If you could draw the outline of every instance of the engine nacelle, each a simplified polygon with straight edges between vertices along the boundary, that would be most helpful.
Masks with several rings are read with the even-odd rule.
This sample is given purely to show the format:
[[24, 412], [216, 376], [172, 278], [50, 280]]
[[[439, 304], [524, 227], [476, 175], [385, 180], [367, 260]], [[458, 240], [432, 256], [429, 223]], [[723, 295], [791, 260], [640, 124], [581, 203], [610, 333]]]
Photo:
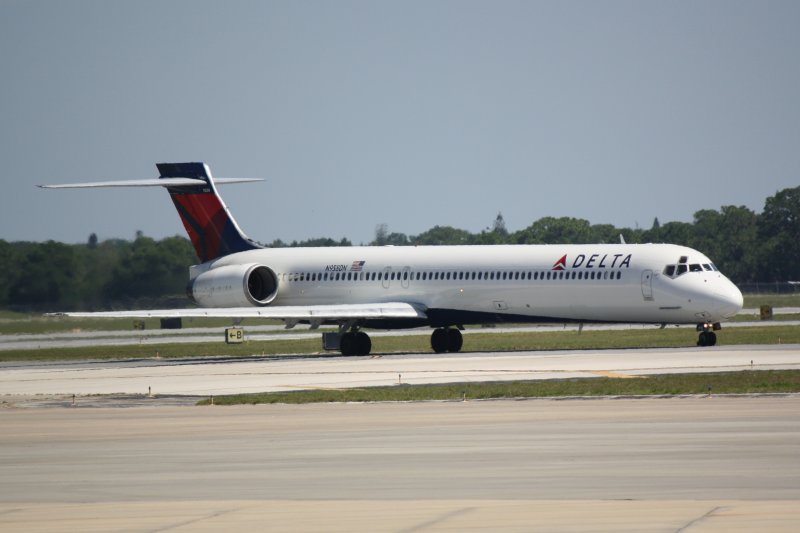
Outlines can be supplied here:
[[202, 307], [232, 307], [265, 306], [271, 303], [277, 295], [278, 289], [278, 279], [273, 270], [265, 266], [256, 264], [247, 264], [243, 265], [229, 265], [211, 269], [198, 275], [195, 279], [191, 281], [187, 291], [189, 298]]

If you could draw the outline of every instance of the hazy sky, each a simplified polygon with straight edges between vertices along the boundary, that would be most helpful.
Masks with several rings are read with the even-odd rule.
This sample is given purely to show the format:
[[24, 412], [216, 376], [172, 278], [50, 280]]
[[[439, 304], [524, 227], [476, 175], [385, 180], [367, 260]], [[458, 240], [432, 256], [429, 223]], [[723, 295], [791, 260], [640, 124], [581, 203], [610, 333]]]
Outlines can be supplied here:
[[415, 235], [436, 225], [449, 225], [476, 232], [490, 225], [500, 210], [512, 232], [544, 216], [571, 216], [624, 227], [650, 227], [656, 215], [660, 221], [691, 221], [695, 210], [743, 204], [760, 213], [765, 198], [800, 181], [800, 1], [754, 1], [522, 1], [252, 1], [0, 1], [0, 161], [3, 171], [0, 198], [0, 239], [85, 242], [89, 236], [133, 238], [137, 229], [157, 239], [184, 231], [164, 190], [43, 191], [34, 184], [157, 177], [156, 162], [205, 161], [218, 177], [264, 177], [267, 182], [220, 188], [244, 231], [261, 241], [348, 237], [356, 244], [372, 240], [376, 224], [387, 223], [390, 230]]

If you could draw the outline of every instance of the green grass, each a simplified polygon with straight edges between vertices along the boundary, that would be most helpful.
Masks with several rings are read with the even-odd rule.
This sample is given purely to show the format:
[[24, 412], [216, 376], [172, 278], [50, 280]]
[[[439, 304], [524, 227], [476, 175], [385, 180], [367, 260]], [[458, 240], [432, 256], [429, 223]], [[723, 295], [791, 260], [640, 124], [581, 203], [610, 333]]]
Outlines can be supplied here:
[[[774, 314], [772, 319], [769, 320], [777, 322], [786, 321], [795, 321], [800, 320], [800, 314]], [[760, 321], [760, 314], [748, 315], [739, 314], [731, 321], [736, 322], [747, 322]]]
[[[29, 315], [5, 311], [0, 314], [0, 334], [34, 334], [57, 333], [79, 331], [134, 331], [134, 319], [127, 318], [121, 319], [98, 318], [94, 319], [66, 317], [45, 317], [41, 315]], [[230, 327], [233, 323], [232, 319], [217, 318], [183, 318], [182, 324], [184, 328]], [[160, 330], [160, 319], [155, 318], [139, 319], [145, 322], [145, 331]], [[259, 320], [257, 325], [266, 325], [270, 324], [283, 325], [281, 321]], [[244, 320], [243, 325], [253, 324]], [[175, 334], [180, 334], [180, 330], [174, 330]]]
[[748, 294], [744, 295], [744, 308], [760, 308], [761, 305], [770, 305], [773, 307], [800, 307], [800, 292], [793, 294]]
[[[574, 328], [556, 332], [537, 332], [483, 333], [467, 334], [464, 338], [464, 351], [473, 352], [537, 350], [563, 350], [635, 348], [686, 347], [696, 345], [697, 334], [691, 328], [671, 328], [662, 329], [655, 328], [613, 331], [584, 331], [579, 334]], [[250, 341], [240, 345], [227, 345], [223, 341], [179, 344], [104, 346], [73, 348], [52, 348], [0, 351], [0, 361], [150, 358], [158, 355], [165, 358], [181, 358], [211, 356], [287, 355], [314, 354], [322, 352], [320, 338], [297, 340]], [[766, 344], [800, 344], [800, 326], [758, 326], [758, 327], [728, 328], [718, 332], [719, 345]], [[425, 335], [389, 337], [373, 337], [373, 354], [387, 353], [431, 352], [429, 336]]]
[[[219, 396], [213, 399], [215, 405], [279, 403], [295, 404], [304, 403], [355, 402], [431, 401], [520, 398], [619, 396], [637, 396], [703, 394], [782, 393], [800, 392], [800, 370], [770, 370], [766, 371], [747, 371], [705, 374], [669, 374], [626, 379], [620, 378], [584, 378], [580, 379], [422, 385], [415, 386], [405, 385], [334, 390], [314, 390]], [[197, 405], [207, 405], [212, 402], [208, 398]]]

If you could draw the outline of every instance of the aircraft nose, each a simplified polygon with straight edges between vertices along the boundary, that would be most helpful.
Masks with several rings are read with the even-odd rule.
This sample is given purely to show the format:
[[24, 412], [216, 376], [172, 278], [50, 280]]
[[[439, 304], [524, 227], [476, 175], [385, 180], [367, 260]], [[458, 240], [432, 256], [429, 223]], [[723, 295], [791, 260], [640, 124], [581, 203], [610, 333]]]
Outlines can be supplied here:
[[723, 318], [730, 319], [740, 312], [743, 307], [743, 296], [740, 290], [733, 283], [729, 282], [725, 286], [716, 291], [714, 295], [716, 309]]

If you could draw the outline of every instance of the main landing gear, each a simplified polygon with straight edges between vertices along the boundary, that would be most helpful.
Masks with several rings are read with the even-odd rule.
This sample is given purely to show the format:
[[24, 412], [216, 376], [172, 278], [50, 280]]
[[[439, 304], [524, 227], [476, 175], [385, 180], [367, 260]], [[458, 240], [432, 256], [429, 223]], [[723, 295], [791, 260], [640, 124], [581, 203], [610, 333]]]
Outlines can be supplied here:
[[340, 340], [340, 353], [345, 356], [364, 355], [369, 355], [372, 345], [370, 337], [364, 331], [348, 331], [350, 332], [343, 333]]
[[452, 353], [458, 352], [461, 350], [463, 343], [463, 337], [459, 329], [451, 328], [436, 328], [431, 336], [431, 345], [435, 353], [453, 352]]
[[711, 324], [705, 323], [703, 324], [698, 324], [696, 329], [700, 332], [697, 345], [702, 347], [713, 346], [717, 343], [717, 337], [714, 331], [721, 329], [720, 323]]
[[[344, 356], [362, 356], [369, 355], [372, 347], [371, 339], [366, 333], [354, 328], [347, 331], [345, 325], [341, 328], [346, 331], [341, 333], [339, 339], [339, 351]], [[448, 352], [455, 353], [460, 351], [463, 345], [463, 337], [458, 328], [436, 328], [431, 335], [431, 346], [435, 353], [443, 353]]]

